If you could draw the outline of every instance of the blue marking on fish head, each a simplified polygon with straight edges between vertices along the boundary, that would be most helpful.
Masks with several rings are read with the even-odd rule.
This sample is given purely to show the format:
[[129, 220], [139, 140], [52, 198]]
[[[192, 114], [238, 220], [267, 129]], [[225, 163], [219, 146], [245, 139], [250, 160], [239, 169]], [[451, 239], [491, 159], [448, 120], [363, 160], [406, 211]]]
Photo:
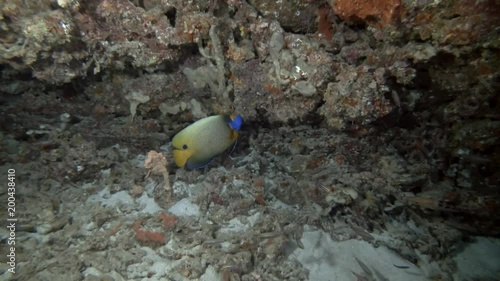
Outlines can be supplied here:
[[242, 117], [240, 115], [236, 115], [234, 118], [230, 118], [232, 119], [229, 123], [229, 125], [233, 130], [238, 131], [239, 131], [244, 121]]

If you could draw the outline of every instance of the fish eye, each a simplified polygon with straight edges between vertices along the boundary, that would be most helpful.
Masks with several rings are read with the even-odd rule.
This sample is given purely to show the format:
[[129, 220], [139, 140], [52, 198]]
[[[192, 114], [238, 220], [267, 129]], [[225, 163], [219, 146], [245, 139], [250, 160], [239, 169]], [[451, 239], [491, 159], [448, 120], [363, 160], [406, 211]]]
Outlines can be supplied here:
[[188, 147], [185, 143], [182, 147], [183, 149], [187, 149]]

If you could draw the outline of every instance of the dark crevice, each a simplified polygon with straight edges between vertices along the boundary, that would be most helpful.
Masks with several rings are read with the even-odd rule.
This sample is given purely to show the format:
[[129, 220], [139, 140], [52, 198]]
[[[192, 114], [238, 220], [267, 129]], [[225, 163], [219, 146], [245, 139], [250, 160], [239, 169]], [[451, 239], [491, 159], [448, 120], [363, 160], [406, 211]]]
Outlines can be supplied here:
[[165, 15], [168, 19], [171, 26], [174, 27], [176, 26], [176, 21], [177, 9], [175, 7], [171, 7], [165, 14]]

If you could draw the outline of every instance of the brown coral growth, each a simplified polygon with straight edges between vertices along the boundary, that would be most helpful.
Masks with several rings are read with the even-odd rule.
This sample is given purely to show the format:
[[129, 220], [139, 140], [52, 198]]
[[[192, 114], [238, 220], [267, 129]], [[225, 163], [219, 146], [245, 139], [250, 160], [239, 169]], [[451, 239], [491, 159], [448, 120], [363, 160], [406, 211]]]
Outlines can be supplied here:
[[145, 231], [141, 229], [141, 223], [142, 222], [138, 221], [134, 223], [133, 228], [135, 232], [137, 240], [144, 243], [154, 243], [165, 244], [166, 240], [165, 236], [162, 233], [150, 231]]
[[338, 0], [331, 3], [336, 14], [344, 20], [348, 22], [365, 22], [371, 25], [378, 26], [392, 23], [400, 18], [404, 10], [401, 0]]
[[162, 220], [163, 226], [167, 229], [168, 229], [174, 226], [177, 220], [176, 216], [167, 214], [168, 213], [163, 212], [159, 214], [159, 218]]

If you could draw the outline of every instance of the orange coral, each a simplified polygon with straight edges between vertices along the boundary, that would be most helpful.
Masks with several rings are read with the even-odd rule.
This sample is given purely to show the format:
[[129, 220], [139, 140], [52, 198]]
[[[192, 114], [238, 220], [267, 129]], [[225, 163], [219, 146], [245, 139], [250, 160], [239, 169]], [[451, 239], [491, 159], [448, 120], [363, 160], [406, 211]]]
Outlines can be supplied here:
[[133, 228], [136, 234], [136, 239], [141, 242], [147, 243], [151, 242], [154, 243], [165, 244], [166, 240], [165, 236], [162, 233], [149, 231], [145, 231], [141, 229], [141, 223], [142, 222], [138, 221], [134, 223]]
[[378, 26], [382, 24], [389, 24], [400, 18], [400, 17], [404, 11], [404, 7], [400, 0], [336, 0], [332, 5], [334, 10], [337, 15], [346, 21], [351, 22], [362, 21], [372, 25]]
[[263, 193], [261, 192], [259, 192], [256, 197], [255, 199], [255, 203], [256, 202], [261, 205], [264, 206], [268, 205], [267, 204], [263, 197]]
[[163, 224], [163, 225], [166, 229], [170, 228], [174, 225], [175, 225], [177, 218], [176, 220], [176, 216], [167, 214], [168, 213], [163, 212], [159, 214], [159, 218], [162, 220]]
[[333, 28], [332, 23], [333, 21], [329, 12], [331, 12], [325, 7], [323, 6], [318, 9], [318, 34], [321, 34], [324, 38], [324, 39], [328, 41], [332, 40], [333, 36]]
[[265, 91], [272, 94], [276, 96], [279, 96], [281, 93], [281, 89], [272, 85], [273, 84], [268, 83], [264, 83], [263, 87]]

